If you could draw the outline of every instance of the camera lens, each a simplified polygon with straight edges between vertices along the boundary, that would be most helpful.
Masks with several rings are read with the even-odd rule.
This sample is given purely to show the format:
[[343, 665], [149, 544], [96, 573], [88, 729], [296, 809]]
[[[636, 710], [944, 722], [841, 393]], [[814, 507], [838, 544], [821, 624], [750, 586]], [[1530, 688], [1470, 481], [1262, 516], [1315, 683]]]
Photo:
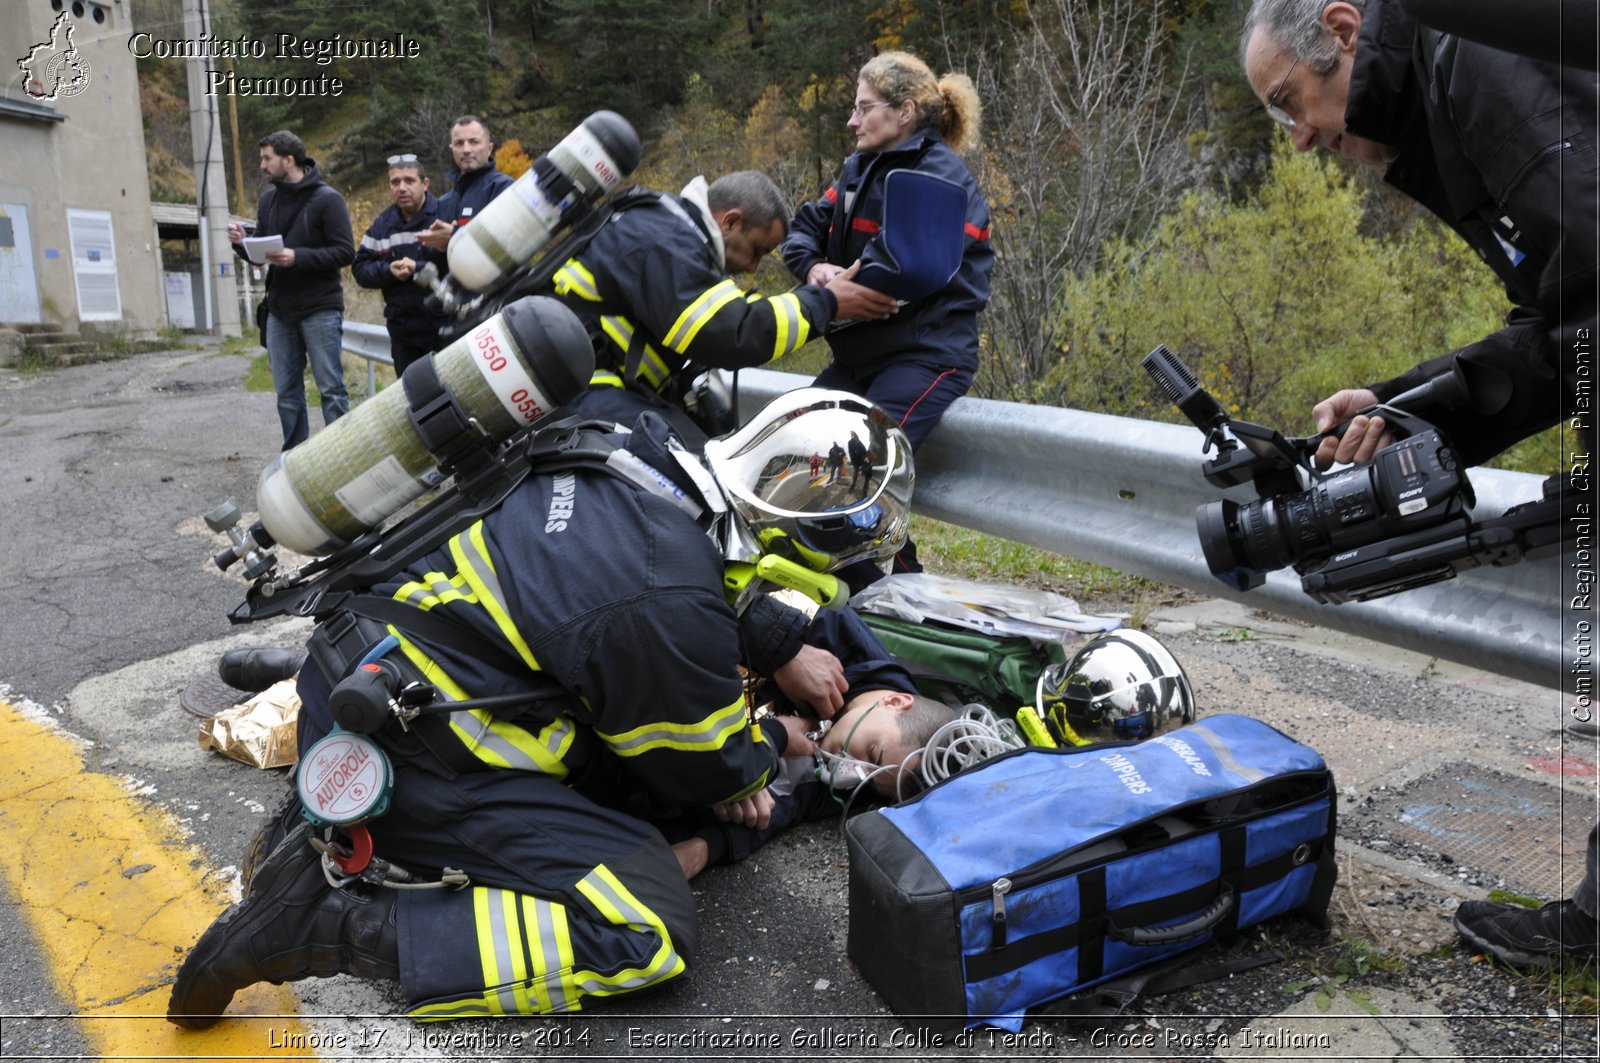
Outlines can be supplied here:
[[1315, 489], [1283, 497], [1260, 499], [1242, 505], [1227, 499], [1201, 504], [1196, 513], [1198, 535], [1211, 573], [1237, 590], [1249, 590], [1263, 583], [1266, 573], [1315, 555], [1329, 540], [1318, 513]]
[[[1264, 581], [1265, 569], [1251, 563], [1244, 548], [1244, 536], [1240, 529], [1240, 504], [1225, 499], [1201, 504], [1196, 510], [1197, 531], [1208, 567], [1212, 574], [1236, 590], [1248, 590], [1258, 586]], [[1260, 502], [1250, 504], [1259, 508]]]

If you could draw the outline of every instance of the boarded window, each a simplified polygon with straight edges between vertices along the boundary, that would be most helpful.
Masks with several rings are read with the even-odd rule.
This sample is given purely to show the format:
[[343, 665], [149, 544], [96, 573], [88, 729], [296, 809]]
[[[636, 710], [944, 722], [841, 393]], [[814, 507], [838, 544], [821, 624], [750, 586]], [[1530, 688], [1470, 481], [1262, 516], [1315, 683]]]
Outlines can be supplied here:
[[120, 321], [122, 314], [116, 269], [112, 218], [110, 212], [68, 209], [67, 216], [77, 291], [78, 315], [81, 321]]

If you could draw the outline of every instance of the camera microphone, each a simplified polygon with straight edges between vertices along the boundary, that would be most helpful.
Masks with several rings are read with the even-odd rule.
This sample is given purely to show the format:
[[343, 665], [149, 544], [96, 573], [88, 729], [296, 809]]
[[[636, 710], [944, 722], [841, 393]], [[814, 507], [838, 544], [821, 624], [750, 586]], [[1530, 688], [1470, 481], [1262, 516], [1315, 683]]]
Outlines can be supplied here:
[[1198, 380], [1184, 363], [1164, 345], [1157, 345], [1140, 363], [1166, 398], [1207, 435], [1207, 444], [1230, 419], [1219, 402], [1201, 387]]

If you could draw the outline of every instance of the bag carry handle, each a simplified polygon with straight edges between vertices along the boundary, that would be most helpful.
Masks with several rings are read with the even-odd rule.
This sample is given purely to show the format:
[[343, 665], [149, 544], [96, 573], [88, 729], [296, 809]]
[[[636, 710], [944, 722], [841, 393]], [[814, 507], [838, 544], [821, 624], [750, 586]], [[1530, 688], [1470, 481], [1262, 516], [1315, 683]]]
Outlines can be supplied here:
[[1222, 882], [1216, 899], [1205, 909], [1190, 919], [1174, 925], [1155, 927], [1120, 927], [1108, 917], [1106, 936], [1127, 944], [1139, 946], [1161, 946], [1186, 941], [1210, 931], [1222, 922], [1232, 909], [1235, 901], [1235, 891], [1229, 883]]

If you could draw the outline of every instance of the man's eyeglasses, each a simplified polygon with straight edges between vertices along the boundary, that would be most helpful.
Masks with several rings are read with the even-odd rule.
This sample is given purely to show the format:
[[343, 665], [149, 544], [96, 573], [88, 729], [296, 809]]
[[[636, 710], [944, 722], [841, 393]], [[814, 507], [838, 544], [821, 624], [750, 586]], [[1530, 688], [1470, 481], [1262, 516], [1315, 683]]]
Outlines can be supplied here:
[[1276, 88], [1268, 97], [1265, 104], [1265, 109], [1268, 115], [1276, 122], [1287, 129], [1293, 129], [1296, 124], [1295, 119], [1286, 112], [1277, 102], [1278, 97], [1283, 91], [1289, 78], [1297, 67], [1300, 57], [1297, 55], [1285, 75]]
[[865, 117], [866, 113], [871, 110], [878, 107], [893, 107], [898, 105], [885, 101], [877, 101], [879, 102], [859, 103], [855, 104], [851, 113], [853, 117]]
[[414, 163], [418, 161], [417, 154], [406, 154], [388, 156], [387, 163], [389, 166], [393, 166], [410, 163]]

